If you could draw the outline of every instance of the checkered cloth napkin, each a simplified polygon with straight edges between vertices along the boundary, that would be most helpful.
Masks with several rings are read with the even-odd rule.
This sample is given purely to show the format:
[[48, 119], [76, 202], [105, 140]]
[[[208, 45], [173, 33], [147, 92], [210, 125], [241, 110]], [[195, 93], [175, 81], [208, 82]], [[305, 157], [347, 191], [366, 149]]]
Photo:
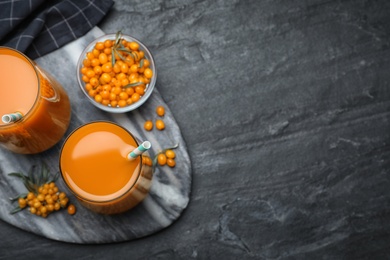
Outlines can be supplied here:
[[25, 53], [29, 57], [33, 59], [37, 58], [57, 49], [69, 42], [81, 37], [91, 29], [106, 15], [113, 4], [113, 0], [11, 0], [0, 0], [0, 45], [13, 48]]

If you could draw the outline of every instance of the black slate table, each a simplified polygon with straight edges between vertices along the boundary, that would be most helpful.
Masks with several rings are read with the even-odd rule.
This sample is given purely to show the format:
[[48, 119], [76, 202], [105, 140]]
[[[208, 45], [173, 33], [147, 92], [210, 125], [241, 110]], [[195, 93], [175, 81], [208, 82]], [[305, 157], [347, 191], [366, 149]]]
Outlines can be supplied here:
[[119, 29], [142, 40], [154, 52], [159, 75], [158, 90], [174, 115], [186, 142], [191, 159], [193, 173], [192, 192], [188, 207], [173, 225], [148, 237], [128, 242], [97, 245], [85, 245], [57, 242], [24, 231], [0, 221], [0, 259], [39, 259], [48, 258], [73, 259], [390, 259], [390, 86], [390, 1], [323, 1], [133, 1], [117, 0], [110, 13], [98, 26], [107, 33], [115, 32]]

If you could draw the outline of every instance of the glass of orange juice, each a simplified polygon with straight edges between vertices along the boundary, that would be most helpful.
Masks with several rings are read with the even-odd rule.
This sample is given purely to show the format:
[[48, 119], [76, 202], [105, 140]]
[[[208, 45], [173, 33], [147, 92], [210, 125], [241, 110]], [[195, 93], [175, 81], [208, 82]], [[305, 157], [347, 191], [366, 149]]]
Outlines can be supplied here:
[[152, 161], [147, 150], [134, 159], [129, 160], [127, 156], [141, 144], [130, 132], [118, 124], [106, 121], [95, 121], [86, 124], [73, 131], [67, 138], [61, 150], [60, 157], [60, 169], [63, 180], [72, 193], [76, 196], [83, 205], [95, 212], [103, 214], [115, 214], [124, 212], [132, 208], [141, 202], [147, 195], [149, 191], [153, 174], [152, 167]]
[[57, 143], [63, 136], [69, 125], [71, 110], [69, 98], [62, 86], [50, 75], [19, 51], [6, 47], [0, 47], [0, 69], [1, 73], [0, 88], [0, 131], [0, 145], [5, 148], [17, 153], [28, 154], [33, 154], [41, 152], [48, 149]]

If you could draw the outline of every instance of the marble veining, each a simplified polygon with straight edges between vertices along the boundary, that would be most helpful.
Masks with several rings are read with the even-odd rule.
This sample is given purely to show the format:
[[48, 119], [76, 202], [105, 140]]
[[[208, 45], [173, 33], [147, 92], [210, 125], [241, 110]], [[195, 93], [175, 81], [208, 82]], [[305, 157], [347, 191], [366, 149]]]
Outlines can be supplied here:
[[[78, 58], [85, 46], [94, 39], [104, 33], [96, 27], [83, 37], [52, 53], [41, 58], [36, 61], [40, 66], [56, 77], [66, 90], [71, 100], [72, 110], [72, 116], [70, 126], [62, 140], [52, 148], [42, 153], [35, 155], [25, 155], [15, 154], [4, 149], [0, 149], [0, 218], [10, 224], [27, 231], [55, 240], [76, 243], [86, 243], [90, 244], [126, 241], [149, 235], [171, 225], [188, 205], [191, 188], [191, 164], [186, 145], [179, 128], [168, 107], [159, 94], [157, 86], [147, 102], [135, 111], [123, 114], [110, 114], [99, 110], [85, 100], [77, 84], [76, 77], [76, 66]], [[152, 144], [151, 155], [153, 156], [163, 149], [179, 144], [175, 151], [177, 155], [175, 168], [163, 167], [156, 167], [149, 196], [143, 202], [133, 209], [122, 214], [109, 216], [94, 213], [83, 207], [64, 185], [62, 178], [57, 181], [59, 188], [67, 193], [72, 203], [76, 205], [78, 212], [73, 216], [68, 215], [65, 210], [52, 214], [46, 219], [32, 215], [26, 210], [12, 215], [8, 213], [15, 205], [10, 202], [9, 198], [26, 191], [22, 183], [14, 177], [6, 175], [11, 172], [27, 172], [31, 165], [38, 164], [42, 161], [46, 162], [53, 174], [58, 171], [59, 152], [65, 138], [73, 130], [83, 124], [95, 120], [107, 120], [115, 122], [130, 130], [133, 134], [143, 140], [149, 140]], [[155, 130], [148, 132], [143, 130], [144, 120], [156, 118], [155, 109], [157, 105], [164, 105], [166, 112], [164, 119], [166, 126], [164, 131]], [[49, 66], [49, 64], [58, 64], [58, 66]]]

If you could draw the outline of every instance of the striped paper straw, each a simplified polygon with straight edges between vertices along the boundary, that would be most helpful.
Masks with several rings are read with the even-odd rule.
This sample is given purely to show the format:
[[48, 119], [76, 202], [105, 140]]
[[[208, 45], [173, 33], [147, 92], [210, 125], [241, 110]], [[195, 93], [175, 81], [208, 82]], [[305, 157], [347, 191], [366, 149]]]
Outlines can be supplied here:
[[128, 160], [133, 160], [137, 158], [140, 155], [146, 151], [151, 148], [151, 143], [148, 141], [144, 141], [144, 142], [131, 152], [127, 155]]
[[23, 115], [19, 112], [14, 112], [16, 113], [7, 114], [3, 115], [2, 118], [2, 122], [5, 123], [9, 123], [17, 121], [21, 119], [22, 119]]

